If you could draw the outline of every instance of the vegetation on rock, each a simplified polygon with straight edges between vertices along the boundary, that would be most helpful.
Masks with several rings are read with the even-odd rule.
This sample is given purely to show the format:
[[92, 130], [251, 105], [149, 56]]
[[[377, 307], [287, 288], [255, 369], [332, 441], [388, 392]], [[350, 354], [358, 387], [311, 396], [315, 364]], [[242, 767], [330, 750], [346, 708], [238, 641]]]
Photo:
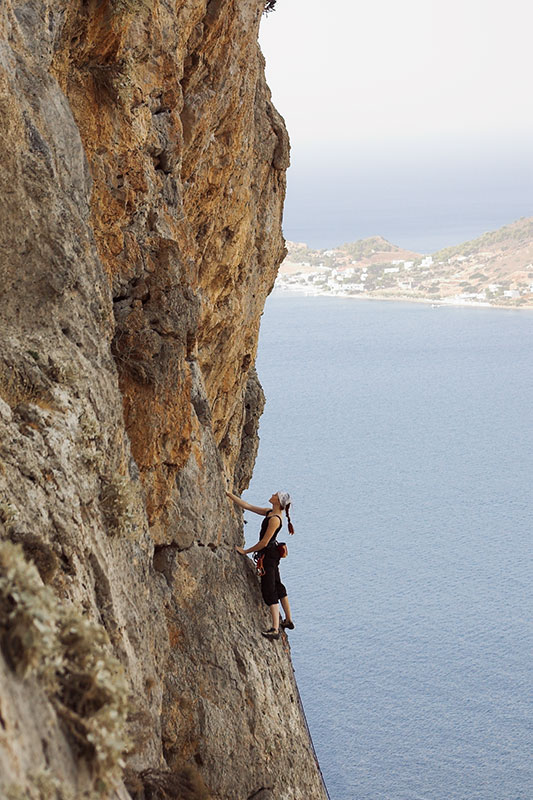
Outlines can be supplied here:
[[36, 675], [60, 717], [77, 751], [91, 762], [97, 784], [104, 792], [112, 782], [120, 776], [124, 766], [123, 755], [129, 744], [126, 728], [129, 705], [127, 680], [120, 662], [110, 654], [109, 640], [103, 627], [83, 616], [73, 607], [60, 602], [49, 587], [43, 585], [36, 568], [25, 560], [22, 547], [8, 542], [0, 542], [0, 646], [10, 665], [22, 679]]

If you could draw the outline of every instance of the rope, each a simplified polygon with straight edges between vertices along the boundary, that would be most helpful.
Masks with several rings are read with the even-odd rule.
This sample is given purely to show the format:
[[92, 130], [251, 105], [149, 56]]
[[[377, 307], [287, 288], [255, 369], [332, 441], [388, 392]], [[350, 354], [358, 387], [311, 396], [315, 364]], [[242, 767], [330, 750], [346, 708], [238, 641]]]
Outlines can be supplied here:
[[301, 713], [304, 720], [308, 735], [314, 757], [316, 764], [326, 796], [330, 800], [331, 798], [324, 779], [312, 738], [300, 693], [296, 679], [294, 668], [292, 664], [292, 659], [288, 659], [291, 665], [296, 693]]

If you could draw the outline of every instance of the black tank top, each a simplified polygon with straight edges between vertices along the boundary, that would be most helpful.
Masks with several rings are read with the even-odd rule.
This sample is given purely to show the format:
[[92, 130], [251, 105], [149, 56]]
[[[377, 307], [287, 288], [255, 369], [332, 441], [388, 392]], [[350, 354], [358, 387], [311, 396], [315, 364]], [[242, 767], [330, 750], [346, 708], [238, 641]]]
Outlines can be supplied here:
[[278, 533], [281, 529], [283, 524], [282, 519], [279, 515], [275, 514], [271, 514], [266, 516], [262, 523], [260, 531], [260, 540], [265, 535], [268, 527], [269, 522], [272, 516], [278, 517], [279, 521], [279, 525], [277, 529], [267, 545], [258, 552], [260, 553], [269, 554], [270, 552], [275, 553], [277, 546], [276, 538]]

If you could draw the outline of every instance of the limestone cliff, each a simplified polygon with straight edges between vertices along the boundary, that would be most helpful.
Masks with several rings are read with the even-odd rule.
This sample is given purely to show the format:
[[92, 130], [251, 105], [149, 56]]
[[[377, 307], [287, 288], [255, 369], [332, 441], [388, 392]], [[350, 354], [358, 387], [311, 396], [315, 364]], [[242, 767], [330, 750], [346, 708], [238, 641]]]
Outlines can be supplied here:
[[323, 798], [324, 792], [298, 701], [287, 641], [266, 642], [258, 634], [266, 619], [251, 565], [235, 554], [234, 545], [242, 541], [242, 521], [224, 497], [227, 484], [242, 492], [251, 477], [263, 398], [254, 367], [261, 311], [285, 251], [280, 226], [289, 145], [282, 120], [271, 103], [256, 38], [265, 0], [4, 0], [0, 8], [0, 295], [0, 797], [67, 800], [71, 798], [213, 798], [220, 800]]

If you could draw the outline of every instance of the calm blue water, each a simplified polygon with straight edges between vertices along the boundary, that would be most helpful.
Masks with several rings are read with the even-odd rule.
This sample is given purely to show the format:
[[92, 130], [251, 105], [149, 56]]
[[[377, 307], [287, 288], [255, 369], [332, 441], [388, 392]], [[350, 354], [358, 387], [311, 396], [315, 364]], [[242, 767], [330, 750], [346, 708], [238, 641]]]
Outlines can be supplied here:
[[[332, 800], [531, 800], [533, 796], [532, 611], [533, 313], [492, 309], [438, 308], [414, 304], [367, 302], [348, 299], [273, 295], [266, 304], [257, 366], [268, 399], [260, 430], [261, 444], [252, 485], [244, 497], [266, 505], [272, 490], [291, 491], [296, 532], [282, 567], [297, 627], [290, 635], [296, 673], [315, 744]], [[248, 513], [248, 544], [259, 519]]]

